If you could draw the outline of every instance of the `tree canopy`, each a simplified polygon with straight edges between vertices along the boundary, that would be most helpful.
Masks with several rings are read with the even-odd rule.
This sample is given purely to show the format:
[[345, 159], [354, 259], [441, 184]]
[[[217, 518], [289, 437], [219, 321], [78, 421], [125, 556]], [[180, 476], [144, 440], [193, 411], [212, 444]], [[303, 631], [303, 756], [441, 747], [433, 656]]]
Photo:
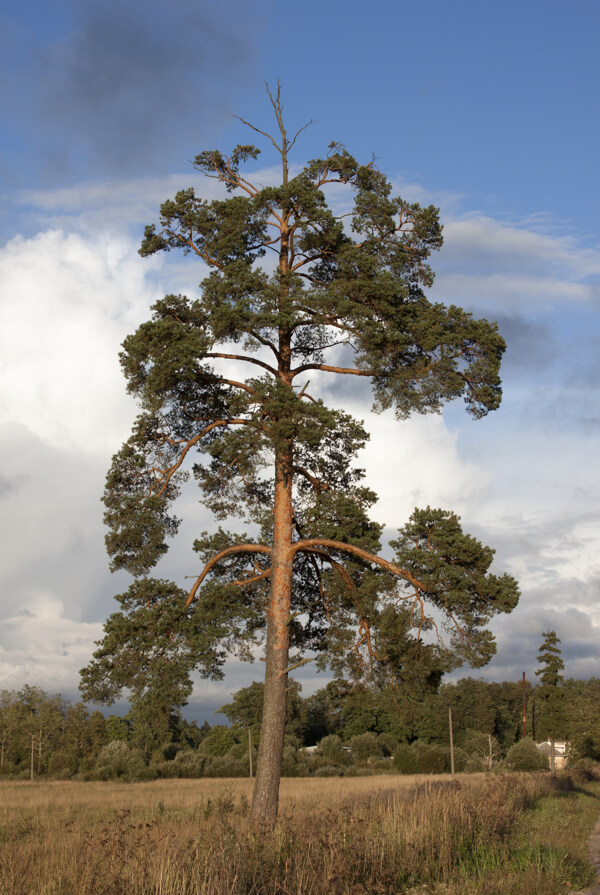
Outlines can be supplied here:
[[[537, 702], [538, 709], [536, 723], [536, 730], [540, 735], [549, 737], [552, 742], [559, 736], [566, 736], [568, 732], [568, 721], [565, 703], [565, 697], [564, 678], [562, 674], [564, 667], [560, 646], [561, 642], [554, 631], [554, 630], [543, 632], [543, 639], [537, 659], [539, 666], [535, 673], [540, 678], [540, 684]], [[551, 761], [554, 769], [554, 751], [552, 751]]]
[[[382, 528], [368, 516], [376, 499], [355, 459], [369, 436], [361, 422], [323, 402], [317, 388], [325, 377], [360, 377], [371, 382], [376, 410], [393, 409], [400, 420], [414, 413], [439, 412], [447, 401], [461, 397], [476, 419], [500, 406], [499, 366], [505, 345], [496, 325], [458, 308], [428, 301], [424, 291], [434, 278], [427, 258], [443, 243], [437, 210], [393, 197], [391, 184], [375, 165], [358, 163], [341, 143], [331, 143], [326, 155], [290, 174], [288, 155], [301, 131], [288, 138], [278, 89], [270, 98], [278, 129], [277, 139], [251, 124], [275, 148], [281, 163], [281, 184], [264, 186], [244, 170], [258, 159], [259, 148], [240, 144], [228, 156], [217, 150], [196, 155], [194, 169], [222, 184], [223, 196], [209, 202], [187, 188], [161, 206], [159, 226], [147, 226], [140, 253], [144, 256], [177, 250], [196, 255], [207, 271], [198, 298], [170, 294], [153, 306], [151, 319], [125, 340], [120, 363], [141, 409], [130, 437], [113, 459], [105, 491], [107, 547], [113, 569], [126, 569], [138, 579], [120, 600], [123, 609], [108, 620], [106, 636], [83, 678], [86, 696], [111, 698], [123, 686], [143, 687], [156, 678], [162, 662], [174, 669], [173, 694], [185, 697], [187, 675], [196, 666], [206, 676], [218, 676], [228, 654], [248, 659], [262, 643], [266, 661], [261, 741], [252, 815], [270, 823], [276, 814], [289, 672], [310, 658], [353, 679], [380, 674], [401, 687], [467, 660], [475, 666], [487, 662], [495, 648], [486, 624], [495, 613], [511, 611], [519, 597], [515, 580], [489, 572], [494, 552], [463, 532], [455, 513], [434, 509], [416, 510], [393, 542], [394, 561], [380, 557]], [[196, 480], [202, 499], [221, 522], [236, 516], [248, 525], [246, 535], [220, 529], [200, 534], [194, 544], [201, 567], [187, 597], [173, 584], [145, 577], [162, 556], [180, 524], [171, 507], [188, 475]], [[349, 215], [335, 215], [326, 198], [336, 187], [352, 205]]]

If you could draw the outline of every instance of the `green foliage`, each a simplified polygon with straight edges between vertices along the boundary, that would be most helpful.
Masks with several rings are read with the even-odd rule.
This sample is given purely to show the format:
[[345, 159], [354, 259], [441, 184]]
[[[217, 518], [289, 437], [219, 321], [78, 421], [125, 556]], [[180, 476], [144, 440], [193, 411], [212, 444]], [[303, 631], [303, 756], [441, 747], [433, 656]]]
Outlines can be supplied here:
[[[495, 645], [491, 633], [481, 628], [498, 612], [510, 612], [517, 604], [519, 593], [515, 580], [506, 574], [500, 577], [488, 572], [495, 552], [461, 530], [459, 517], [451, 512], [428, 509], [415, 511], [409, 522], [400, 532], [400, 538], [389, 543], [395, 550], [399, 565], [413, 574], [424, 586], [423, 594], [434, 606], [443, 611], [456, 665], [465, 660], [475, 668], [487, 663], [495, 652]], [[464, 630], [468, 636], [461, 635]]]
[[350, 738], [348, 742], [352, 757], [357, 762], [362, 763], [366, 762], [371, 758], [380, 758], [383, 754], [383, 750], [376, 734], [368, 732], [361, 735], [356, 735]]
[[[250, 661], [261, 644], [273, 662], [285, 650], [278, 675], [268, 675], [261, 726], [281, 744], [285, 717], [286, 666], [314, 657], [319, 668], [383, 689], [391, 684], [415, 702], [437, 689], [443, 672], [467, 661], [477, 668], [489, 661], [496, 647], [487, 625], [495, 613], [512, 611], [519, 595], [515, 580], [489, 572], [494, 552], [463, 532], [457, 515], [438, 509], [415, 510], [395, 541], [396, 563], [380, 559], [382, 526], [369, 518], [375, 498], [355, 460], [369, 436], [362, 425], [343, 411], [330, 409], [307, 389], [314, 374], [367, 377], [377, 410], [393, 408], [399, 420], [416, 413], [440, 412], [447, 401], [462, 398], [475, 419], [498, 407], [501, 399], [500, 364], [505, 345], [496, 325], [458, 308], [428, 301], [424, 290], [434, 282], [428, 256], [443, 245], [438, 210], [394, 197], [390, 181], [371, 163], [362, 165], [338, 142], [291, 177], [286, 155], [293, 142], [286, 137], [279, 91], [271, 100], [280, 132], [281, 184], [263, 187], [243, 168], [257, 159], [258, 148], [240, 144], [227, 156], [216, 150], [197, 154], [193, 167], [220, 182], [227, 194], [210, 201], [185, 188], [160, 206], [160, 224], [146, 227], [140, 255], [179, 249], [196, 255], [208, 268], [198, 299], [172, 293], [154, 304], [151, 317], [124, 341], [120, 364], [140, 410], [130, 437], [113, 459], [104, 494], [107, 549], [113, 569], [126, 569], [138, 579], [118, 600], [122, 608], [106, 622], [105, 636], [81, 680], [85, 698], [111, 703], [125, 689], [132, 691], [134, 740], [148, 756], [167, 736], [170, 718], [189, 696], [191, 672], [218, 679], [228, 654]], [[237, 518], [260, 534], [255, 544], [247, 533], [205, 532], [193, 542], [201, 568], [188, 597], [175, 583], [147, 578], [180, 526], [171, 505], [190, 476], [217, 520]], [[386, 711], [379, 705], [373, 712], [356, 700], [344, 725], [346, 738], [386, 730], [398, 738], [411, 733], [404, 724], [382, 724]], [[334, 735], [326, 700], [294, 729]], [[326, 199], [336, 186], [352, 204], [350, 215], [335, 216]], [[257, 725], [257, 704], [228, 707], [244, 724]], [[234, 359], [246, 372], [231, 379], [226, 363]], [[274, 271], [260, 260], [274, 250], [278, 260]], [[446, 630], [446, 642], [434, 634]]]
[[467, 730], [463, 744], [463, 750], [468, 756], [474, 769], [477, 763], [481, 763], [481, 769], [491, 769], [494, 764], [501, 756], [501, 748], [497, 739], [490, 734], [486, 734], [476, 730]]
[[407, 744], [400, 744], [395, 751], [393, 758], [393, 767], [401, 774], [407, 774], [409, 775], [418, 773], [418, 756], [416, 750]]
[[[438, 774], [451, 772], [451, 760], [450, 749], [446, 746], [424, 743], [419, 740], [411, 744], [400, 744], [395, 751], [393, 759], [393, 766], [400, 774]], [[454, 751], [455, 765], [455, 771], [460, 772], [467, 769], [468, 757], [462, 749], [456, 747]]]
[[534, 742], [529, 736], [520, 740], [509, 749], [506, 759], [507, 763], [513, 770], [520, 771], [527, 771], [542, 770], [547, 768], [547, 763], [546, 759], [540, 752]]
[[596, 761], [600, 760], [600, 680], [593, 678], [587, 681], [569, 680], [565, 682], [565, 705], [568, 713], [569, 723], [569, 741], [572, 758], [581, 760], [590, 759]]
[[330, 763], [339, 767], [347, 766], [351, 763], [351, 759], [349, 749], [344, 748], [342, 741], [338, 735], [329, 735], [321, 740], [318, 745], [318, 752]]
[[93, 774], [94, 779], [105, 780], [116, 778], [121, 778], [127, 781], [133, 781], [143, 779], [149, 779], [154, 776], [147, 766], [141, 751], [131, 747], [123, 741], [115, 740], [103, 747], [98, 756]]
[[199, 747], [200, 753], [216, 756], [224, 756], [238, 743], [242, 742], [243, 731], [239, 728], [218, 725], [212, 728], [211, 733], [201, 743]]
[[561, 657], [560, 640], [554, 631], [543, 632], [544, 639], [540, 647], [538, 658], [539, 666], [535, 673], [540, 679], [541, 683], [536, 692], [536, 733], [538, 737], [543, 736], [553, 739], [568, 735], [569, 724], [565, 702], [565, 692], [562, 672], [565, 667]]
[[[248, 727], [257, 732], [259, 732], [262, 718], [264, 698], [264, 684], [260, 682], [253, 682], [250, 686], [240, 689], [233, 694], [232, 702], [221, 707], [218, 712], [224, 714], [230, 722]], [[304, 701], [300, 696], [301, 688], [301, 683], [291, 680], [288, 687], [286, 710], [286, 735], [304, 740], [305, 734], [307, 710]]]
[[538, 655], [538, 662], [540, 666], [536, 671], [536, 675], [540, 678], [541, 683], [544, 688], [553, 688], [559, 686], [563, 681], [562, 671], [564, 670], [564, 663], [561, 657], [560, 640], [557, 636], [555, 631], [548, 631], [543, 633], [544, 639], [540, 647], [540, 651]]

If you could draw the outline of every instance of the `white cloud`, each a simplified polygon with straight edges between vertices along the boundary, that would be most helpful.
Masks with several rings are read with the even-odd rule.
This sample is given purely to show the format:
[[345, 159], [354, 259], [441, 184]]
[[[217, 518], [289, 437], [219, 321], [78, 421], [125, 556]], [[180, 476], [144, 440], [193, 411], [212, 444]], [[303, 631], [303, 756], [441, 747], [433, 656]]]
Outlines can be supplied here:
[[517, 309], [522, 313], [539, 313], [559, 304], [582, 304], [597, 302], [600, 297], [600, 246], [587, 247], [573, 237], [537, 231], [524, 224], [512, 224], [498, 221], [482, 215], [470, 215], [449, 220], [444, 224], [444, 246], [434, 263], [438, 272], [432, 295], [442, 301], [472, 307], [492, 306], [502, 310]]
[[2, 619], [0, 639], [0, 685], [6, 689], [15, 689], [26, 683], [34, 683], [51, 692], [73, 693], [77, 685], [79, 668], [88, 663], [94, 647], [94, 641], [100, 639], [103, 626], [98, 622], [91, 623], [77, 622], [65, 614], [65, 608], [61, 601], [41, 589], [31, 596], [26, 609], [16, 611], [11, 615]]
[[[450, 509], [462, 514], [472, 502], [476, 502], [489, 484], [490, 473], [460, 457], [457, 447], [457, 434], [450, 432], [441, 416], [424, 416], [401, 422], [397, 421], [391, 413], [380, 415], [369, 413], [365, 424], [372, 437], [358, 461], [367, 471], [369, 485], [380, 496], [373, 515], [380, 522], [393, 529], [403, 526], [415, 508], [429, 506]], [[364, 409], [357, 411], [356, 416], [364, 415]]]
[[146, 314], [149, 301], [158, 296], [146, 279], [148, 272], [129, 240], [116, 234], [99, 234], [93, 241], [78, 234], [47, 230], [30, 239], [14, 238], [0, 252], [0, 293], [5, 297], [0, 308], [0, 411], [4, 422], [24, 425], [49, 444], [66, 449], [104, 454], [121, 441], [133, 412], [132, 402], [126, 397], [117, 355], [122, 339]]

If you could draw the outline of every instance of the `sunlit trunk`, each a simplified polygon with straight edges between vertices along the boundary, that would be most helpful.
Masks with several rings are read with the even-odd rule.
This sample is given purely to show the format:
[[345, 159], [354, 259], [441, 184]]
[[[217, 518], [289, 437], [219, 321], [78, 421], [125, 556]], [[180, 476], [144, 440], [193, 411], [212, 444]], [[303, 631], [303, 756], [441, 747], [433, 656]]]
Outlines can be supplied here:
[[276, 471], [270, 605], [268, 612], [264, 702], [256, 779], [252, 808], [252, 819], [271, 825], [276, 820], [286, 716], [287, 688], [287, 669], [289, 661], [289, 622], [291, 599], [292, 560], [290, 548], [292, 533], [292, 494], [291, 447], [277, 453]]

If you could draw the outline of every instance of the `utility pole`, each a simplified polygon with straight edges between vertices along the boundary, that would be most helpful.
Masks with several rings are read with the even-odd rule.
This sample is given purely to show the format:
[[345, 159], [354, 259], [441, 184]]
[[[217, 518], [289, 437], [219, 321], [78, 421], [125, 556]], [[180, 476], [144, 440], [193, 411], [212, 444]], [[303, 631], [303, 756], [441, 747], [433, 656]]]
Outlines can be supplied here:
[[252, 728], [248, 727], [248, 732], [249, 754], [249, 775], [251, 780], [253, 777], [253, 770], [252, 747], [252, 742], [251, 729]]
[[34, 778], [34, 736], [32, 733], [31, 740], [31, 745], [30, 768], [30, 781], [33, 782]]
[[449, 735], [450, 745], [451, 767], [451, 773], [453, 777], [455, 773], [454, 754], [453, 734], [452, 715], [451, 706], [448, 710], [449, 714]]
[[524, 671], [522, 677], [523, 699], [523, 738], [527, 737], [526, 736], [526, 684], [525, 673]]

